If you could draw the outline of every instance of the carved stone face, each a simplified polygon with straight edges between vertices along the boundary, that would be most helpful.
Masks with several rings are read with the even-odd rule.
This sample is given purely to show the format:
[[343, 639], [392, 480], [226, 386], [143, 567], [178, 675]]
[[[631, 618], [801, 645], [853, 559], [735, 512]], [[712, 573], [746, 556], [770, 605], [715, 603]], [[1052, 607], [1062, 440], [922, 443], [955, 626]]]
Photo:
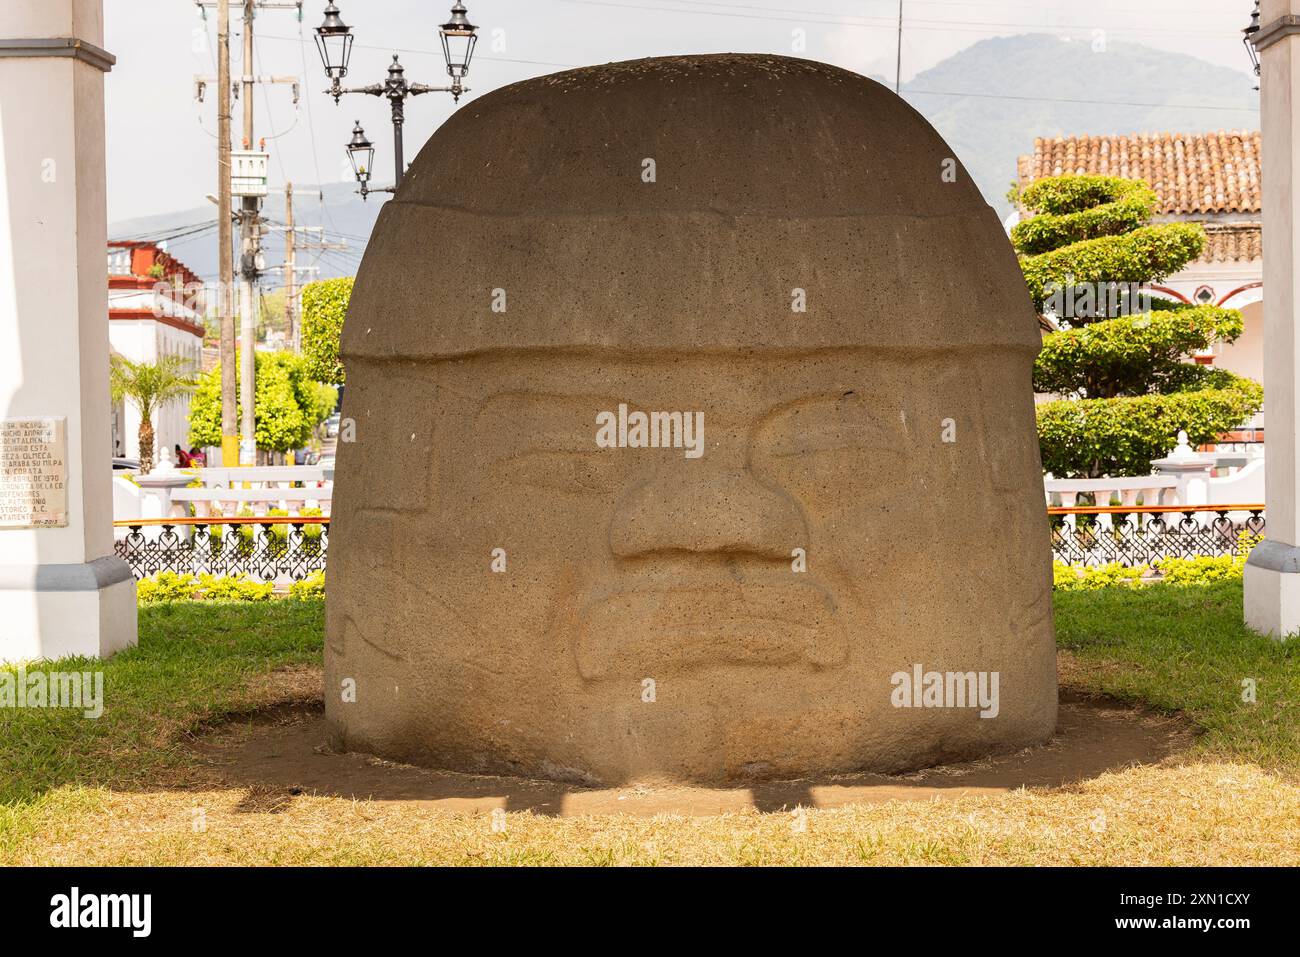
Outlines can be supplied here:
[[[1041, 336], [1017, 261], [996, 217], [940, 136], [886, 87], [829, 65], [775, 56], [718, 55], [611, 64], [537, 78], [474, 99], [437, 131], [381, 214], [358, 276], [341, 342], [347, 378], [343, 417], [355, 420], [356, 443], [340, 445], [330, 538], [326, 665], [326, 718], [343, 746], [434, 766], [610, 782], [655, 778], [698, 780], [908, 768], [1036, 744], [1051, 736], [1057, 711], [1048, 542], [1029, 373]], [[998, 679], [998, 705], [977, 709], [928, 683], [928, 675]], [[679, 442], [640, 443], [640, 418], [670, 423], [680, 421]], [[355, 682], [355, 701], [335, 692]]]
[[[335, 524], [349, 546], [331, 554], [331, 577], [347, 580], [348, 605], [329, 630], [337, 649], [332, 678], [358, 668], [358, 702], [345, 711], [347, 738], [356, 745], [442, 765], [614, 781], [637, 777], [706, 778], [860, 767], [895, 769], [978, 752], [1008, 733], [1034, 734], [1045, 720], [1040, 698], [1017, 693], [1051, 679], [1054, 668], [1044, 563], [1045, 519], [1024, 521], [1023, 499], [1039, 483], [1036, 450], [1021, 431], [998, 428], [1005, 392], [1023, 391], [1023, 361], [989, 355], [904, 357], [847, 348], [798, 357], [753, 355], [665, 356], [645, 354], [487, 355], [457, 362], [361, 364], [349, 369], [358, 439], [338, 501], [366, 492], [385, 507], [340, 512]], [[905, 710], [892, 707], [890, 676], [917, 663], [940, 671], [999, 671], [1003, 703], [993, 722], [968, 709]], [[703, 414], [703, 455], [692, 459], [683, 448], [599, 448], [597, 416], [620, 407]], [[394, 408], [419, 409], [419, 415], [384, 416]]]

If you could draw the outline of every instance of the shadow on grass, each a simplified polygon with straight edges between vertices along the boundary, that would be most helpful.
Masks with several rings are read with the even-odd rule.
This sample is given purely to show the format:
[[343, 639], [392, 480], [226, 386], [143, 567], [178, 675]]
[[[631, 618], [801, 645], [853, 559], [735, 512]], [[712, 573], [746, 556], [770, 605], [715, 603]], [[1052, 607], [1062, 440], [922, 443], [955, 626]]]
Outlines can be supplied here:
[[184, 744], [184, 734], [223, 716], [266, 706], [263, 686], [274, 672], [321, 666], [324, 605], [320, 600], [246, 603], [182, 602], [140, 607], [139, 644], [104, 661], [80, 658], [27, 666], [25, 671], [102, 671], [104, 675], [104, 708], [102, 716], [87, 720], [79, 710], [44, 708], [0, 708], [0, 804], [30, 800], [69, 782], [89, 787], [134, 788], [167, 769], [178, 768], [193, 757]]
[[1258, 635], [1244, 626], [1240, 580], [1209, 585], [1116, 587], [1087, 592], [1057, 592], [1055, 602], [1058, 647], [1071, 653], [1061, 675], [1067, 686], [1186, 716], [1202, 731], [1196, 750], [1205, 756], [1247, 761], [1294, 776], [1300, 767], [1300, 639], [1284, 642]]
[[[261, 603], [179, 603], [141, 608], [140, 645], [105, 662], [65, 661], [45, 666], [48, 670], [103, 669], [106, 707], [98, 720], [55, 709], [0, 709], [0, 804], [27, 803], [64, 784], [134, 790], [201, 785], [194, 772], [204, 757], [232, 785], [246, 788], [245, 809], [266, 813], [303, 792], [441, 803], [446, 807], [528, 809], [540, 814], [570, 813], [570, 808], [653, 811], [657, 793], [634, 789], [602, 791], [550, 782], [470, 776], [395, 766], [362, 756], [323, 753], [318, 676], [322, 656], [323, 601], [280, 601]], [[1300, 766], [1300, 642], [1284, 644], [1254, 635], [1241, 624], [1241, 585], [1228, 583], [1211, 586], [1122, 588], [1056, 594], [1057, 624], [1065, 690], [1109, 697], [1112, 702], [1065, 695], [1057, 741], [1050, 747], [901, 778], [863, 775], [820, 780], [752, 783], [727, 790], [685, 789], [670, 800], [673, 808], [778, 810], [874, 799], [925, 799], [941, 792], [1069, 785], [1126, 764], [1157, 762], [1188, 742], [1183, 722], [1164, 727], [1115, 708], [1114, 700], [1186, 716], [1204, 733], [1194, 747], [1202, 753], [1293, 772]], [[252, 725], [240, 743], [215, 745], [208, 730]], [[1255, 703], [1243, 699], [1245, 680], [1254, 681]]]
[[714, 786], [672, 784], [589, 787], [544, 780], [466, 774], [397, 764], [361, 754], [330, 752], [321, 704], [280, 706], [215, 729], [195, 741], [197, 755], [214, 768], [225, 786], [243, 788], [248, 798], [239, 808], [263, 813], [290, 795], [307, 794], [357, 800], [420, 802], [440, 810], [486, 814], [497, 808], [546, 815], [633, 813], [712, 814], [750, 810], [777, 811], [890, 801], [922, 801], [1030, 787], [1052, 788], [1072, 785], [1132, 765], [1157, 763], [1187, 746], [1192, 738], [1185, 721], [1142, 712], [1105, 699], [1068, 693], [1063, 698], [1056, 736], [1048, 745], [898, 776], [859, 773], [786, 780], [740, 781]]

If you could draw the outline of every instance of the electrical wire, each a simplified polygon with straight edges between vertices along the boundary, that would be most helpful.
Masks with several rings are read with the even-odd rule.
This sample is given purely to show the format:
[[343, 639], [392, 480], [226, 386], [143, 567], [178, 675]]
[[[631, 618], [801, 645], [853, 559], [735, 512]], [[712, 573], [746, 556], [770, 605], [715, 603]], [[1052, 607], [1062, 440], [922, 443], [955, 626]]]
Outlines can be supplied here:
[[203, 223], [177, 227], [171, 227], [158, 231], [149, 231], [132, 235], [110, 237], [110, 241], [125, 242], [157, 242], [172, 241], [183, 237], [196, 235], [211, 229], [215, 229], [217, 225], [213, 220]]
[[[753, 10], [753, 6], [730, 3], [715, 3], [710, 0], [694, 0], [694, 4], [683, 0], [667, 0], [687, 6], [665, 6], [658, 4], [627, 2], [616, 0], [564, 0], [568, 3], [694, 15], [764, 20], [782, 22], [820, 23], [833, 25], [897, 29], [897, 16], [867, 17], [841, 14], [825, 11], [810, 11], [791, 8], [763, 7], [757, 8], [778, 13], [787, 13], [795, 16], [773, 16], [757, 13], [733, 13], [717, 10], [690, 9], [691, 5], [705, 3], [710, 6], [731, 7]], [[1031, 32], [1040, 25], [986, 21], [927, 19], [915, 18], [904, 21], [914, 30], [920, 29], [929, 32], [988, 32], [968, 28], [985, 26], [1008, 27], [1023, 32]], [[1184, 30], [1160, 27], [1161, 34], [1209, 36], [1223, 36], [1218, 30]], [[1097, 24], [1081, 25], [1045, 24], [1039, 27], [1044, 30], [1064, 30], [1068, 29], [1090, 31], [1101, 27]], [[1104, 27], [1108, 33], [1131, 33], [1147, 36], [1154, 27]], [[817, 17], [829, 19], [811, 19]]]

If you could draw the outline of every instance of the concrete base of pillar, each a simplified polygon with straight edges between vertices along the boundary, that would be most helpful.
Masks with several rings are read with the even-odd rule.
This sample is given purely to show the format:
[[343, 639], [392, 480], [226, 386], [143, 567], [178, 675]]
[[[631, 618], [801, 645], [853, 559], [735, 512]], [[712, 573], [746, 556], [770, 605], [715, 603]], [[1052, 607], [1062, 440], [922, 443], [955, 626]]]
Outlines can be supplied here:
[[56, 659], [74, 656], [105, 658], [137, 643], [137, 625], [135, 583], [128, 566], [118, 558], [108, 556], [86, 564], [66, 565], [0, 565], [0, 663]]
[[1300, 574], [1296, 570], [1273, 567], [1248, 561], [1244, 571], [1244, 616], [1247, 626], [1260, 633], [1279, 639], [1300, 634]]

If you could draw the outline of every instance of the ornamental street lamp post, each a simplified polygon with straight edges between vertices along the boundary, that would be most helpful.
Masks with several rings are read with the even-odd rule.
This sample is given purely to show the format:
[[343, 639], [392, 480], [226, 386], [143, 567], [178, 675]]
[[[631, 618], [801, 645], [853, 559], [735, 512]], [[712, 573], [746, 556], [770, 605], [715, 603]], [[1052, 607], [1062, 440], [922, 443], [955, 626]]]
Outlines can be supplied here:
[[368, 186], [375, 152], [373, 145], [367, 138], [359, 120], [354, 125], [352, 138], [346, 147], [355, 178], [360, 185], [360, 193], [364, 199], [371, 191]]
[[467, 74], [475, 43], [477, 27], [469, 22], [465, 5], [458, 0], [452, 6], [450, 19], [439, 27], [439, 32], [448, 74], [453, 79], [450, 86], [439, 87], [406, 80], [404, 69], [395, 53], [384, 82], [351, 88], [343, 87], [341, 81], [347, 74], [353, 39], [351, 29], [343, 22], [337, 4], [330, 1], [325, 10], [325, 19], [317, 30], [316, 42], [331, 87], [326, 92], [334, 97], [336, 105], [343, 94], [356, 93], [388, 98], [394, 132], [394, 159], [395, 181], [393, 187], [373, 189], [368, 186], [374, 150], [358, 122], [347, 148], [363, 199], [371, 192], [395, 193], [402, 180], [405, 168], [403, 141], [404, 107], [406, 98], [432, 92], [450, 92], [455, 102], [468, 88], [461, 83]]
[[1250, 22], [1247, 27], [1243, 29], [1243, 43], [1252, 64], [1253, 73], [1257, 78], [1261, 73], [1259, 56], [1254, 44], [1254, 40], [1261, 30], [1260, 16], [1261, 16], [1259, 0], [1255, 0], [1254, 8]]

